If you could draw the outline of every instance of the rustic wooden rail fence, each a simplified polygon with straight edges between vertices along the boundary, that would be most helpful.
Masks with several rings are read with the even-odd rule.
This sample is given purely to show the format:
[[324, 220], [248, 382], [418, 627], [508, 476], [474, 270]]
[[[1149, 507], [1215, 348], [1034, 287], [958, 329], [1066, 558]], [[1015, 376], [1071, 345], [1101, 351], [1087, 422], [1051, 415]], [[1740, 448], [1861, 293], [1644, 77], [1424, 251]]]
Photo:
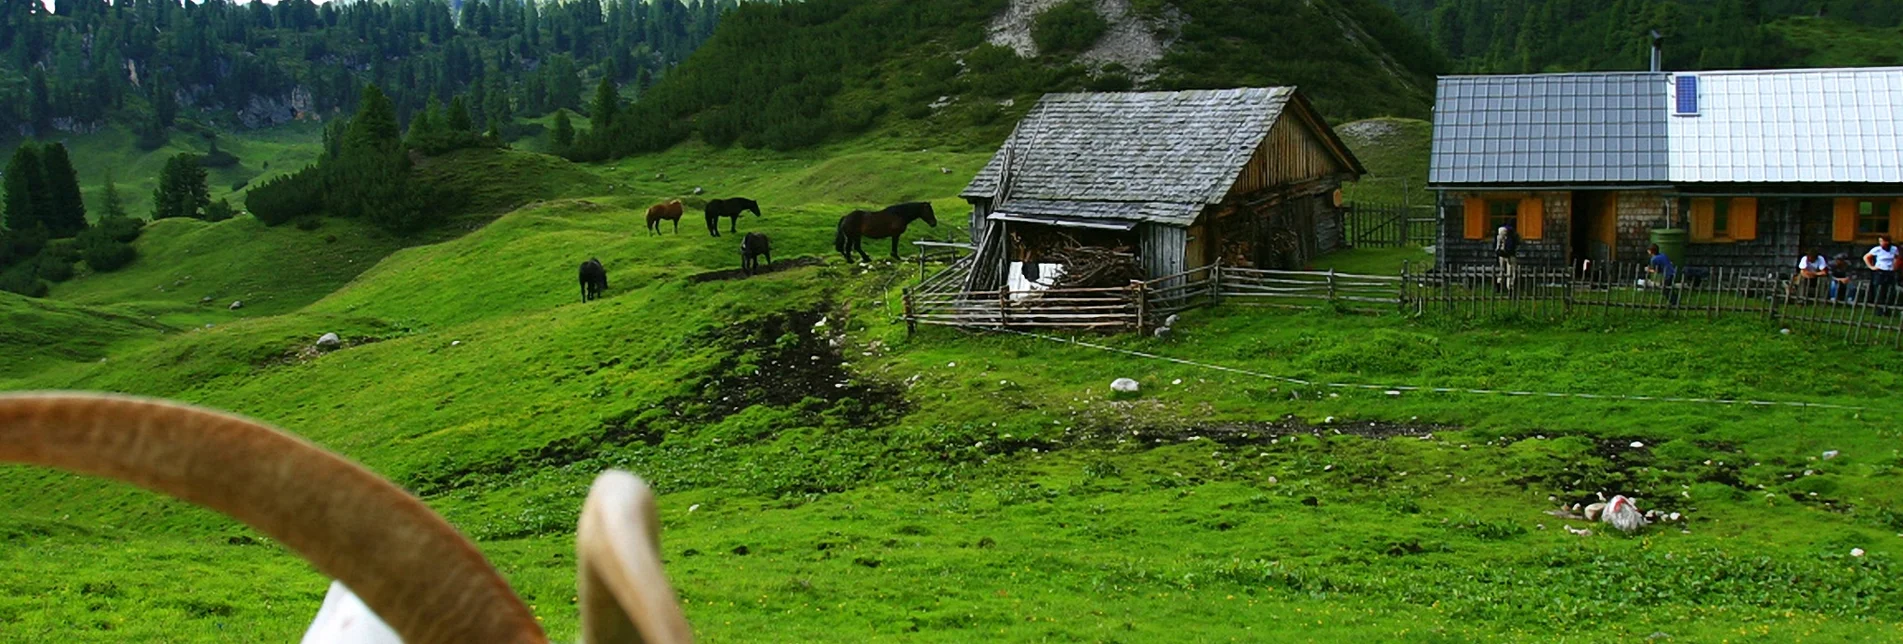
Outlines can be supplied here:
[[1600, 266], [1586, 272], [1528, 266], [1508, 272], [1495, 267], [1418, 271], [1406, 264], [1399, 275], [1366, 275], [1324, 271], [1278, 271], [1216, 265], [1111, 288], [962, 291], [971, 260], [967, 257], [904, 292], [907, 328], [928, 324], [986, 328], [1063, 328], [1145, 332], [1162, 324], [1169, 314], [1218, 303], [1468, 318], [1512, 317], [1555, 321], [1583, 316], [1651, 316], [1685, 320], [1754, 317], [1857, 344], [1889, 344], [1903, 349], [1903, 292], [1879, 293], [1864, 279], [1841, 287], [1834, 298], [1827, 278], [1800, 284], [1770, 272], [1730, 269], [1690, 269], [1664, 281], [1641, 265]]

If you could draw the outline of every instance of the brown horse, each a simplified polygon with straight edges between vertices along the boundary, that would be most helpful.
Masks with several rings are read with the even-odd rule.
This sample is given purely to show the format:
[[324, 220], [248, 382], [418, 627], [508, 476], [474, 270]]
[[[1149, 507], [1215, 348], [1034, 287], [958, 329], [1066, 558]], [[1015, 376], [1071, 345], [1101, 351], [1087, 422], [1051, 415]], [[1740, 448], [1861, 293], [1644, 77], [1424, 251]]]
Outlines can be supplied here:
[[674, 231], [678, 234], [678, 224], [683, 215], [684, 209], [681, 201], [677, 199], [651, 206], [647, 211], [646, 218], [647, 227], [651, 234], [661, 234], [660, 225], [661, 220], [671, 220], [674, 225]]
[[877, 211], [855, 210], [842, 217], [836, 230], [835, 249], [843, 255], [848, 263], [852, 261], [852, 253], [856, 251], [864, 261], [871, 261], [861, 246], [862, 238], [891, 239], [891, 251], [893, 259], [899, 259], [898, 250], [899, 238], [912, 221], [921, 219], [931, 226], [936, 227], [935, 215], [930, 202], [909, 202], [890, 206]]

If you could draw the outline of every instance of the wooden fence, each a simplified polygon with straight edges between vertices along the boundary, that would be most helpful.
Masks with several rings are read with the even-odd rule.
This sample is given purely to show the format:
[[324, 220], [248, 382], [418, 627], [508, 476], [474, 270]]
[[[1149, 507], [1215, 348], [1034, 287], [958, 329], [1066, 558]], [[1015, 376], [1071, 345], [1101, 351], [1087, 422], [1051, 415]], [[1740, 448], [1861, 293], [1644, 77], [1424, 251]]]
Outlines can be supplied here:
[[1603, 266], [1586, 273], [1541, 267], [1518, 268], [1510, 275], [1496, 267], [1419, 271], [1406, 264], [1399, 275], [1363, 275], [1324, 271], [1285, 271], [1213, 266], [1111, 288], [968, 292], [959, 290], [971, 265], [968, 257], [905, 291], [905, 319], [912, 330], [920, 323], [983, 328], [1069, 328], [1143, 332], [1160, 325], [1172, 313], [1217, 303], [1475, 318], [1503, 316], [1555, 321], [1583, 316], [1651, 316], [1687, 320], [1750, 316], [1859, 344], [1889, 344], [1903, 349], [1903, 290], [1890, 294], [1876, 293], [1868, 281], [1854, 281], [1833, 299], [1826, 279], [1799, 285], [1772, 273], [1730, 269], [1693, 269], [1663, 281], [1640, 265]]
[[1394, 247], [1410, 245], [1430, 245], [1435, 243], [1438, 223], [1431, 207], [1420, 207], [1403, 204], [1387, 204], [1364, 202], [1351, 202], [1344, 205], [1345, 240], [1350, 247]]

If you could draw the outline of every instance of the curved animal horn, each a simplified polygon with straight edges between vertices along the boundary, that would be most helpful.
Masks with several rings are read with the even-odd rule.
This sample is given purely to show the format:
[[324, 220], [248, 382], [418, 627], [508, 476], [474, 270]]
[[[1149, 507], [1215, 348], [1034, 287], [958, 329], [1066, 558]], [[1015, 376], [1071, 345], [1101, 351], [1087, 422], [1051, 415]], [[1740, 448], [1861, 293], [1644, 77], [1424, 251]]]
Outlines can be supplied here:
[[608, 470], [597, 477], [583, 506], [577, 536], [582, 638], [586, 644], [622, 643], [686, 644], [692, 641], [691, 630], [664, 575], [658, 549], [658, 518], [651, 490], [643, 481], [626, 471]]
[[122, 396], [60, 392], [0, 393], [0, 461], [38, 465], [127, 482], [224, 513], [282, 542], [324, 573], [344, 583], [409, 644], [444, 642], [547, 642], [546, 637], [530, 612], [474, 546], [420, 500], [360, 466], [300, 438], [257, 422], [210, 410], [161, 401]]

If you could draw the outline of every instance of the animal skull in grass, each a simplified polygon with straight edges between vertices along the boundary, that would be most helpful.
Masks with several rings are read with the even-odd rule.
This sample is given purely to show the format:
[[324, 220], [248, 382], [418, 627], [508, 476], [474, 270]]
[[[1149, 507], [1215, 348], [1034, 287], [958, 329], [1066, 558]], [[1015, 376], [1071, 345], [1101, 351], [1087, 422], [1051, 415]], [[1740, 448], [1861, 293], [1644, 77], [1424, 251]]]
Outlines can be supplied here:
[[[24, 463], [124, 481], [224, 513], [283, 543], [336, 581], [303, 641], [308, 643], [547, 642], [546, 635], [527, 608], [473, 545], [417, 498], [358, 465], [295, 436], [248, 419], [166, 401], [100, 394], [32, 392], [0, 395], [0, 462]], [[632, 474], [612, 470], [599, 475], [584, 504], [577, 536], [582, 641], [593, 642], [691, 642], [691, 633], [662, 570], [658, 552], [658, 522], [651, 490]]]

